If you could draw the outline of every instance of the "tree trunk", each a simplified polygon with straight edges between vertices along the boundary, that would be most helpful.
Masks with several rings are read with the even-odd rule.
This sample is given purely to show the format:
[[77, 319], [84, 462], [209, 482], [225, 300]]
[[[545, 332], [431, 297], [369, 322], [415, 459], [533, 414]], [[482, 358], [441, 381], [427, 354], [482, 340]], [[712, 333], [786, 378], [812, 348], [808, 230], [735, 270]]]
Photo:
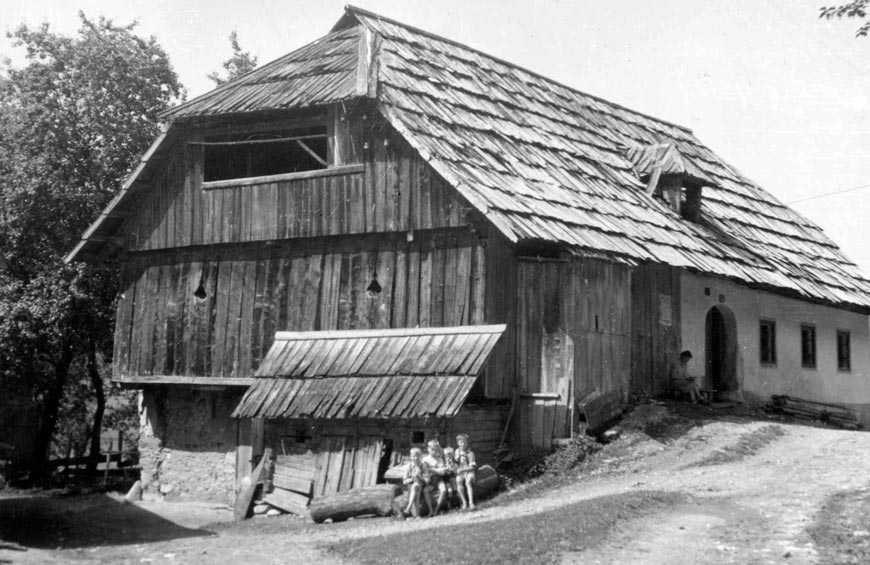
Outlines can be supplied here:
[[340, 521], [357, 516], [371, 514], [382, 516], [389, 516], [392, 512], [393, 498], [402, 490], [399, 486], [391, 484], [378, 484], [354, 489], [330, 495], [312, 500], [309, 507], [311, 517], [316, 523], [320, 523], [329, 518], [335, 521]]
[[96, 343], [92, 341], [89, 346], [87, 367], [90, 380], [95, 392], [97, 404], [90, 433], [90, 445], [88, 462], [86, 468], [87, 472], [91, 473], [96, 471], [100, 458], [101, 445], [100, 442], [103, 416], [105, 411], [106, 401], [103, 385], [103, 380], [98, 368], [96, 356]]
[[31, 479], [45, 478], [49, 474], [48, 459], [48, 453], [52, 437], [55, 430], [60, 404], [63, 397], [64, 388], [73, 358], [73, 352], [71, 346], [66, 346], [60, 360], [54, 366], [53, 381], [46, 392], [42, 404], [42, 414], [34, 442], [34, 449], [30, 467]]

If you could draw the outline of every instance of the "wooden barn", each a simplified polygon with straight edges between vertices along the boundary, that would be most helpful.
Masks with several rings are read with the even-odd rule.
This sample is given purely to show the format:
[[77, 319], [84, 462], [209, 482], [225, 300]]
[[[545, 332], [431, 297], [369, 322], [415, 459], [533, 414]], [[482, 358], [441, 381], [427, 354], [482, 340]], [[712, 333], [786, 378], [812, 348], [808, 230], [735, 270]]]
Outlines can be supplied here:
[[670, 364], [683, 348], [694, 351], [693, 371], [722, 398], [756, 400], [782, 394], [870, 407], [870, 282], [822, 231], [721, 160], [687, 129], [596, 98], [465, 46], [350, 6], [332, 30], [322, 38], [166, 113], [164, 132], [67, 259], [121, 264], [113, 371], [116, 383], [141, 390], [143, 480], [167, 496], [227, 499], [267, 445], [277, 454], [283, 505], [293, 507], [317, 496], [379, 481], [384, 469], [433, 436], [453, 444], [455, 432], [468, 432], [481, 459], [488, 459], [502, 439], [513, 398], [517, 401], [507, 437], [512, 447], [550, 446], [554, 438], [568, 437], [577, 418], [576, 401], [595, 391], [651, 395], [664, 393]]

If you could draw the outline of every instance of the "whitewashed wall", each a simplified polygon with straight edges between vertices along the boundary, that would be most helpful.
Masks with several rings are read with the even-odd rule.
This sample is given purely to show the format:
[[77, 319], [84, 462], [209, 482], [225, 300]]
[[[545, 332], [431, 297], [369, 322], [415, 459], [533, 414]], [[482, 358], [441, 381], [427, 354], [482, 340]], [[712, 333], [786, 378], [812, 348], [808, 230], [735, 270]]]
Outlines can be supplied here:
[[[744, 396], [747, 400], [768, 401], [771, 394], [785, 394], [811, 400], [849, 405], [861, 409], [865, 425], [870, 424], [870, 319], [865, 315], [805, 302], [751, 289], [719, 279], [693, 275], [684, 272], [681, 277], [681, 320], [682, 348], [692, 350], [694, 357], [690, 365], [690, 372], [703, 376], [705, 369], [705, 321], [707, 313], [714, 305], [729, 308], [736, 318], [738, 352], [737, 369]], [[761, 365], [759, 347], [759, 322], [762, 318], [776, 320], [776, 366]], [[817, 368], [802, 368], [800, 324], [814, 324], [816, 328], [817, 350]], [[836, 330], [849, 330], [851, 341], [851, 372], [839, 371], [837, 367]]]

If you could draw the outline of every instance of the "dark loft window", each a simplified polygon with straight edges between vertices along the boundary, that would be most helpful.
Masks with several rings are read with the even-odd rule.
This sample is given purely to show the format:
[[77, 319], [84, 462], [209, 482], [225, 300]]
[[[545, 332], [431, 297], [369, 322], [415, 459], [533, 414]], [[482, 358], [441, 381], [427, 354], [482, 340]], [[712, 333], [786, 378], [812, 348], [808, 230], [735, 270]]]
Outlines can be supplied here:
[[774, 321], [768, 320], [760, 320], [760, 362], [763, 364], [776, 364], [776, 325]]
[[815, 326], [809, 325], [801, 325], [801, 351], [802, 367], [815, 368], [817, 364], [816, 357], [816, 330]]
[[851, 371], [850, 350], [850, 332], [843, 330], [837, 330], [837, 362], [838, 370], [843, 371]]
[[266, 132], [238, 134], [229, 134], [205, 138], [203, 180], [207, 182], [240, 178], [265, 176], [322, 169], [327, 168], [327, 138], [325, 125], [307, 128], [275, 130]]

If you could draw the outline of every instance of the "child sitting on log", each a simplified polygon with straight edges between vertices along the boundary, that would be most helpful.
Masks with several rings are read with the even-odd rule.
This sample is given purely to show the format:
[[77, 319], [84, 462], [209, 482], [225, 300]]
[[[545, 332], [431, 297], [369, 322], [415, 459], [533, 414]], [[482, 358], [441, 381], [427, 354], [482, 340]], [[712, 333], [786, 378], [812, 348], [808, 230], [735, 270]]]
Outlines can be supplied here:
[[404, 514], [409, 514], [418, 519], [420, 518], [420, 500], [421, 494], [426, 484], [429, 473], [426, 463], [422, 459], [422, 451], [415, 447], [410, 450], [409, 461], [406, 465], [403, 483], [408, 490], [409, 496], [408, 501], [408, 505], [403, 511]]
[[445, 462], [441, 446], [437, 439], [431, 439], [427, 444], [428, 453], [423, 459], [423, 463], [427, 465], [430, 477], [428, 486], [424, 493], [428, 504], [431, 497], [431, 491], [438, 488], [438, 499], [430, 516], [438, 515], [447, 498], [447, 485], [445, 477], [449, 472]]
[[473, 487], [475, 478], [476, 462], [473, 450], [470, 448], [467, 434], [459, 434], [456, 439], [457, 443], [457, 447], [455, 450], [454, 457], [456, 464], [456, 482], [463, 510], [468, 509], [474, 510], [476, 507], [474, 501]]
[[456, 480], [456, 473], [458, 468], [454, 456], [455, 450], [451, 447], [443, 447], [443, 454], [445, 465], [448, 471], [443, 475], [447, 488], [447, 493], [448, 507], [452, 500], [457, 489]]

